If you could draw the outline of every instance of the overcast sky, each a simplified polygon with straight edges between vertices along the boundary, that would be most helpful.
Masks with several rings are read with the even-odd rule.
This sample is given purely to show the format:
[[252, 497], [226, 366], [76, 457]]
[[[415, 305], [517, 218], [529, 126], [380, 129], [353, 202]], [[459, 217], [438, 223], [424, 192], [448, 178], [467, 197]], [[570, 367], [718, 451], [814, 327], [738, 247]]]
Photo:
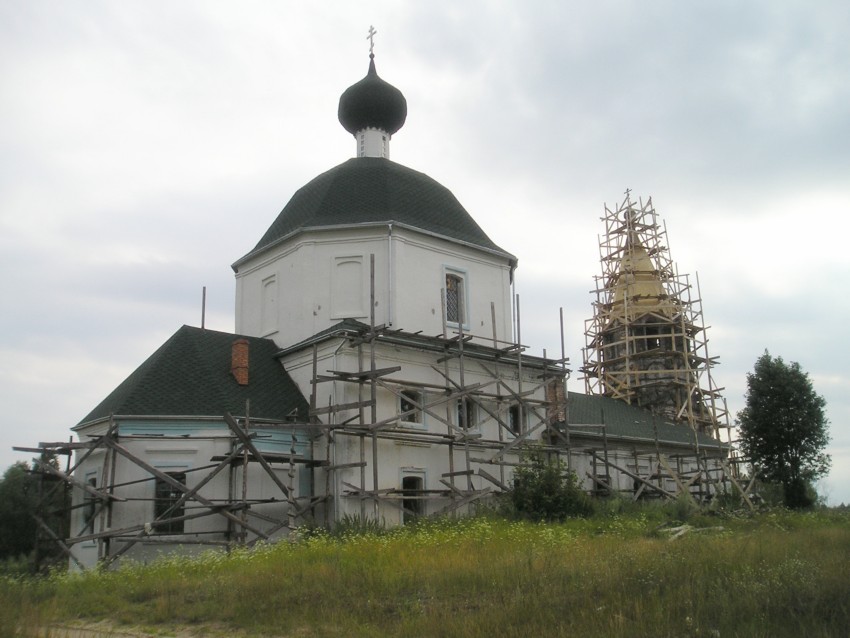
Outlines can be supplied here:
[[559, 1], [281, 2], [6, 0], [0, 3], [0, 329], [0, 470], [29, 455], [12, 452], [11, 446], [67, 439], [73, 426], [183, 324], [200, 325], [202, 286], [208, 287], [207, 327], [232, 332], [234, 287], [231, 263], [251, 249], [298, 187], [353, 155], [356, 144], [335, 118], [340, 93], [367, 73], [369, 24], [374, 24], [377, 72], [407, 96], [408, 122], [392, 141], [392, 160], [428, 174], [449, 188], [497, 244], [518, 256], [524, 342], [534, 354], [559, 352], [558, 307], [564, 308], [572, 390], [579, 390], [585, 319], [590, 317], [603, 204], [616, 205], [630, 187], [634, 198], [651, 198], [667, 227], [671, 254], [681, 273], [698, 273], [712, 356], [720, 357], [713, 374], [734, 414], [744, 405], [745, 376], [763, 350], [801, 364], [828, 403], [833, 471], [820, 487], [833, 503], [850, 502], [850, 251], [847, 247], [850, 180], [850, 7], [845, 0], [815, 2]]

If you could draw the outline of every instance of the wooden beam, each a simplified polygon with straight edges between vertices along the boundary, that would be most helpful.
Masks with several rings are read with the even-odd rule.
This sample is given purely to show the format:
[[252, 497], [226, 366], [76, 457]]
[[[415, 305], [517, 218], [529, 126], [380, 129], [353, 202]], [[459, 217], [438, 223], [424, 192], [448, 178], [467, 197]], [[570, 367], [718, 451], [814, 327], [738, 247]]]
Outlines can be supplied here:
[[358, 409], [364, 407], [372, 407], [372, 400], [360, 401], [343, 404], [330, 405], [326, 407], [311, 409], [309, 412], [310, 416], [315, 416], [339, 412], [352, 409]]
[[257, 461], [286, 497], [290, 498], [290, 490], [280, 479], [265, 459], [262, 454], [254, 445], [250, 438], [246, 433], [236, 422], [232, 415], [227, 411], [223, 417], [230, 429], [245, 447], [255, 456]]
[[510, 487], [492, 475], [482, 468], [479, 467], [477, 470], [477, 474], [482, 477], [494, 484], [500, 488], [504, 491], [510, 491]]
[[49, 535], [51, 539], [59, 546], [63, 553], [67, 555], [81, 570], [85, 571], [85, 568], [74, 555], [69, 547], [43, 520], [43, 519], [35, 514], [31, 514], [40, 528]]
[[658, 458], [659, 463], [666, 470], [676, 483], [679, 488], [681, 494], [685, 494], [692, 500], [694, 500], [692, 495], [687, 487], [683, 485], [676, 472], [673, 471], [667, 461], [664, 455], [659, 453]]
[[115, 496], [107, 492], [94, 488], [87, 484], [79, 481], [54, 467], [48, 463], [43, 462], [39, 459], [35, 459], [34, 462], [38, 467], [48, 473], [58, 477], [64, 481], [82, 490], [101, 501], [113, 501], [126, 502], [127, 499]]
[[486, 496], [492, 492], [492, 488], [488, 487], [486, 489], [480, 490], [468, 495], [461, 499], [452, 502], [442, 509], [438, 514], [446, 514], [472, 503]]
[[367, 465], [365, 461], [361, 462], [356, 462], [334, 465], [329, 466], [325, 469], [328, 471], [335, 471], [345, 469], [363, 467]]
[[[182, 493], [188, 492], [189, 488], [169, 475], [152, 466], [113, 440], [108, 439], [104, 442], [114, 450], [140, 467]], [[215, 509], [217, 514], [222, 515], [238, 525], [247, 529], [253, 533], [264, 538], [268, 538], [264, 532], [249, 525], [240, 518], [234, 515], [230, 511], [217, 509], [216, 504], [209, 500], [197, 494], [193, 498], [209, 508]]]
[[330, 370], [326, 371], [330, 374], [333, 375], [339, 380], [355, 380], [359, 381], [364, 380], [368, 380], [388, 375], [402, 370], [401, 366], [394, 366], [392, 367], [383, 368], [372, 370], [368, 370], [357, 372], [353, 372]]
[[611, 467], [632, 478], [646, 484], [648, 488], [658, 492], [671, 499], [675, 499], [675, 495], [652, 483], [624, 468], [617, 465], [612, 461], [601, 458], [594, 452], [591, 452], [591, 456], [597, 459], [607, 466]]

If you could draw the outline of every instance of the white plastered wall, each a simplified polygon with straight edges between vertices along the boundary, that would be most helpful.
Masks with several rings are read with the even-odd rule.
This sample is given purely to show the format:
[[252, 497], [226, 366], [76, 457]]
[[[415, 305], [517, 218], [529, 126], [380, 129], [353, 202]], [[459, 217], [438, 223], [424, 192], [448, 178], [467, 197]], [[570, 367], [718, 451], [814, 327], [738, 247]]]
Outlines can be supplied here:
[[[433, 367], [444, 368], [437, 361], [442, 353], [380, 343], [376, 348], [376, 368], [400, 366], [400, 370], [384, 378], [397, 390], [408, 389], [420, 390], [424, 404], [433, 404], [417, 424], [391, 424], [382, 431], [386, 436], [406, 435], [407, 440], [378, 439], [378, 490], [400, 489], [403, 476], [407, 474], [423, 476], [425, 490], [448, 490], [441, 480], [450, 471], [466, 470], [466, 448], [458, 441], [452, 450], [436, 436], [428, 443], [426, 434], [446, 435], [460, 432], [455, 400], [444, 400], [446, 379]], [[371, 435], [365, 432], [362, 439], [353, 428], [348, 433], [337, 430], [333, 436], [330, 463], [335, 466], [367, 461], [365, 469], [350, 467], [334, 472], [330, 479], [333, 496], [332, 518], [339, 520], [345, 515], [374, 517], [391, 525], [401, 523], [400, 501], [385, 500], [378, 504], [345, 494], [354, 486], [369, 490], [374, 488], [373, 456]], [[362, 363], [358, 362], [357, 348], [348, 346], [342, 338], [324, 342], [317, 350], [317, 374], [326, 375], [331, 371], [355, 372], [370, 367], [369, 345], [362, 346]], [[317, 384], [317, 407], [348, 404], [370, 398], [369, 383], [363, 385], [361, 396], [356, 383], [335, 381]], [[283, 363], [292, 378], [302, 390], [310, 389], [313, 369], [311, 348], [284, 357]], [[473, 431], [483, 439], [507, 444], [513, 437], [482, 408], [475, 408], [479, 422]], [[399, 398], [393, 391], [378, 387], [376, 421], [391, 419], [399, 414]], [[489, 373], [476, 362], [468, 360], [464, 370], [465, 384], [488, 383], [493, 380]], [[488, 410], [507, 422], [509, 406], [513, 403], [506, 392], [504, 400], [482, 399]], [[474, 471], [480, 466], [506, 483], [510, 483], [512, 467], [473, 462], [469, 467]], [[356, 409], [321, 416], [322, 422], [341, 424], [356, 416]], [[490, 457], [497, 452], [498, 446], [482, 447], [473, 442], [470, 446], [471, 458]], [[425, 501], [423, 508], [424, 515], [432, 514], [450, 502], [448, 498]], [[528, 368], [524, 373], [524, 386], [527, 391], [539, 383], [538, 370]], [[466, 475], [446, 479], [465, 491], [469, 487]], [[474, 475], [471, 480], [474, 488], [496, 487], [480, 476]], [[455, 380], [459, 378], [458, 361], [449, 362], [449, 376]], [[366, 423], [371, 423], [371, 408], [366, 406], [364, 416]], [[516, 453], [510, 453], [504, 459], [515, 463], [518, 459]], [[545, 393], [540, 387], [534, 398], [543, 400]], [[484, 391], [496, 394], [494, 383]], [[494, 363], [483, 364], [490, 370], [494, 370]], [[542, 430], [538, 430], [531, 438], [538, 439]], [[444, 421], [450, 421], [456, 428], [450, 428]], [[323, 475], [316, 483], [324, 485]], [[324, 444], [316, 445], [317, 452]]]
[[[493, 332], [491, 301], [495, 306], [497, 339], [507, 341], [511, 338], [510, 264], [507, 257], [392, 225], [386, 225], [306, 232], [253, 258], [240, 266], [236, 276], [236, 333], [271, 338], [282, 348], [297, 343], [347, 318], [369, 323], [370, 255], [375, 257], [375, 323], [435, 336], [443, 331], [441, 294], [447, 270], [462, 274], [465, 281], [466, 322], [463, 330], [491, 339]], [[273, 312], [263, 306], [272, 298], [277, 307]]]

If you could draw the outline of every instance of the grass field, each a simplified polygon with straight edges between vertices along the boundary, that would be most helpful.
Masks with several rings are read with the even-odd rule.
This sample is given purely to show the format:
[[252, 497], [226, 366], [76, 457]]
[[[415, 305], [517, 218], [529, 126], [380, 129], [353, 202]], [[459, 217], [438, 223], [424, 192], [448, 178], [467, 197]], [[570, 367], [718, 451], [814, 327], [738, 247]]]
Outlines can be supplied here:
[[427, 522], [413, 528], [349, 532], [335, 535], [312, 533], [296, 542], [209, 555], [194, 560], [166, 557], [147, 566], [126, 563], [117, 571], [57, 575], [41, 579], [4, 577], [0, 582], [0, 636], [36, 635], [38, 630], [59, 622], [108, 620], [115, 626], [145, 627], [143, 635], [175, 636], [177, 626], [207, 635], [286, 636], [653, 636], [850, 636], [850, 517], [846, 512], [822, 511], [798, 514], [781, 511], [753, 516], [691, 513], [687, 532], [671, 540], [669, 511], [646, 509], [554, 524], [515, 522], [491, 517]]

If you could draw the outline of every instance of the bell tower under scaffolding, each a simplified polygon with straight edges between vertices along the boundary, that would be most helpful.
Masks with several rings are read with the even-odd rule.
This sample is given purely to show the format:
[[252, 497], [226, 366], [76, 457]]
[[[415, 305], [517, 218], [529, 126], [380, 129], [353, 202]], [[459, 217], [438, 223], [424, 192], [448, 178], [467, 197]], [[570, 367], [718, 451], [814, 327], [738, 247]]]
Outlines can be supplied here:
[[709, 356], [698, 279], [692, 284], [688, 275], [680, 275], [669, 254], [666, 229], [660, 222], [651, 200], [633, 202], [627, 190], [624, 200], [613, 210], [606, 205], [604, 217], [605, 233], [600, 240], [601, 275], [595, 277], [594, 317], [585, 322], [586, 345], [583, 351], [583, 371], [587, 393], [610, 397], [647, 409], [671, 421], [688, 425], [719, 440], [723, 429], [729, 441], [729, 417], [725, 403], [710, 374], [717, 358]]

